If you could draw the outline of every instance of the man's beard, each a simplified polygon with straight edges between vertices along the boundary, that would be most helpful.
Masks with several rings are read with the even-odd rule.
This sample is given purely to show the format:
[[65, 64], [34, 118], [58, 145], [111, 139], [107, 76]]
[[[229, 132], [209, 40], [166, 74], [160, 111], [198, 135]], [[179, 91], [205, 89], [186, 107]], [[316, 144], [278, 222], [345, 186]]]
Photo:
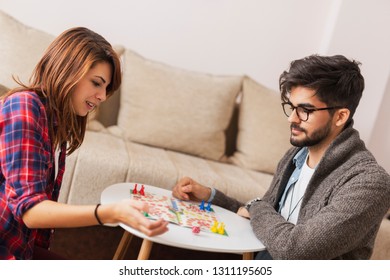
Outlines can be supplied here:
[[302, 140], [294, 139], [292, 135], [290, 138], [290, 142], [293, 146], [300, 147], [307, 147], [314, 146], [320, 143], [329, 135], [331, 128], [331, 122], [328, 122], [325, 126], [313, 131], [313, 132], [310, 137], [309, 135], [308, 137], [307, 132], [305, 129], [301, 128], [296, 124], [292, 123], [290, 127], [291, 129], [294, 128], [302, 132], [307, 136]]

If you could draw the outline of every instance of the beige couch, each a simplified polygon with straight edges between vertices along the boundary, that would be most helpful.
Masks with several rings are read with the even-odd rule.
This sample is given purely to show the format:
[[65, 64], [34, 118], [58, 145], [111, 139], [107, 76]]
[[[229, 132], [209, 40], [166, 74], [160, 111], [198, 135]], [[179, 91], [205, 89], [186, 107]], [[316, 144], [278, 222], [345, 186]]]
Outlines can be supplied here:
[[[177, 180], [184, 176], [189, 176], [206, 185], [212, 186], [243, 202], [264, 194], [268, 187], [279, 159], [289, 147], [289, 134], [288, 123], [281, 109], [279, 95], [246, 76], [219, 76], [185, 70], [147, 59], [128, 49], [117, 46], [116, 48], [123, 61], [123, 82], [119, 92], [102, 105], [91, 117], [83, 144], [78, 150], [68, 157], [66, 171], [60, 195], [60, 202], [72, 204], [94, 204], [100, 202], [100, 194], [107, 186], [122, 182], [136, 182], [171, 189]], [[3, 60], [0, 66], [0, 83], [11, 88], [14, 84], [10, 78], [12, 74], [17, 74], [23, 81], [27, 81], [32, 69], [46, 47], [54, 37], [43, 32], [23, 25], [0, 11], [0, 53]], [[375, 251], [377, 256], [390, 259], [388, 225], [385, 233], [381, 234], [380, 249]]]
[[[282, 114], [278, 95], [247, 77], [227, 77], [207, 75], [178, 69], [145, 59], [129, 50], [125, 50], [122, 56], [124, 68], [123, 83], [119, 94], [97, 112], [96, 118], [91, 121], [82, 147], [68, 159], [67, 171], [61, 195], [61, 201], [73, 204], [86, 203], [96, 203], [103, 189], [112, 184], [125, 181], [142, 183], [170, 189], [180, 177], [188, 175], [204, 184], [214, 187], [244, 202], [265, 192], [270, 182], [278, 160], [288, 147], [288, 129], [286, 120]], [[243, 92], [237, 124], [232, 123], [236, 101]], [[237, 143], [237, 151], [227, 144], [228, 130], [234, 140], [228, 144]], [[106, 117], [118, 113], [117, 119], [112, 120], [111, 126], [103, 127], [109, 121]], [[233, 126], [238, 127], [238, 134], [233, 132]], [[113, 103], [121, 104], [113, 107]]]

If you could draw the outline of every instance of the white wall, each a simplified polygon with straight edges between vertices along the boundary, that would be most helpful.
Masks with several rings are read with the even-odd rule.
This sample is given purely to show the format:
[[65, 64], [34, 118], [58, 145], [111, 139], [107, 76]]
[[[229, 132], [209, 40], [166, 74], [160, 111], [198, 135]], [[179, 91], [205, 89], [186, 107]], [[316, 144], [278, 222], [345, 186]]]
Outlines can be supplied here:
[[387, 85], [384, 97], [381, 103], [379, 112], [376, 123], [373, 130], [370, 143], [371, 151], [373, 152], [377, 159], [390, 174], [390, 162], [389, 158], [390, 154], [390, 118], [390, 72], [388, 78]]
[[[363, 129], [361, 130], [363, 139], [369, 139], [376, 120], [385, 91], [390, 67], [390, 33], [388, 29], [390, 26], [390, 2], [386, 0], [368, 1], [359, 1], [347, 0], [342, 3], [333, 34], [328, 50], [328, 54], [342, 53], [349, 57], [353, 57], [362, 62], [362, 71], [366, 81], [366, 86], [355, 120]], [[365, 126], [360, 124], [368, 124]]]
[[[136, 51], [145, 57], [187, 69], [218, 74], [246, 74], [269, 87], [277, 90], [279, 74], [288, 67], [290, 61], [315, 53], [329, 55], [340, 53], [363, 62], [362, 70], [366, 80], [366, 88], [355, 118], [355, 126], [374, 154], [379, 155], [383, 146], [389, 147], [388, 143], [378, 141], [378, 133], [389, 134], [390, 128], [388, 124], [380, 123], [381, 131], [375, 131], [375, 141], [370, 141], [379, 115], [386, 109], [381, 104], [385, 96], [386, 86], [390, 71], [390, 1], [384, 0], [196, 0], [112, 0], [108, 1], [94, 0], [40, 0], [34, 1], [24, 0], [0, 0], [0, 9], [29, 25], [56, 35], [71, 26], [86, 26], [101, 34], [113, 44], [121, 44]], [[380, 158], [382, 165], [390, 166], [390, 159]]]
[[[107, 1], [95, 0], [59, 0], [55, 1], [49, 0], [34, 1], [24, 0], [0, 0], [0, 8], [27, 24], [56, 35], [67, 28], [78, 25], [89, 26], [114, 44], [122, 44], [138, 52], [143, 56], [188, 69], [203, 71], [219, 74], [247, 74], [272, 88], [277, 88], [279, 75], [288, 65], [290, 61], [318, 51], [324, 26], [329, 12], [328, 1], [298, 0], [293, 1], [277, 0], [114, 0]], [[301, 12], [317, 9], [316, 13]]]

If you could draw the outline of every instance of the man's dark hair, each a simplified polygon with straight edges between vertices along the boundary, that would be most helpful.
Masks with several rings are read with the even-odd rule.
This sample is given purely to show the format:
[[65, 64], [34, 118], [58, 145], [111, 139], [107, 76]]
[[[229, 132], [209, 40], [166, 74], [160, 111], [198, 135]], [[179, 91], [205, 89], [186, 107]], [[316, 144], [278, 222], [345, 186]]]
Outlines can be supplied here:
[[341, 55], [327, 56], [313, 55], [291, 62], [289, 70], [282, 73], [279, 80], [279, 85], [281, 93], [281, 97], [284, 102], [289, 102], [289, 94], [292, 88], [297, 86], [301, 86], [315, 90], [319, 99], [330, 107], [337, 106], [342, 106], [350, 110], [350, 119], [352, 119], [361, 98], [364, 87], [364, 80], [359, 67], [360, 63], [354, 60], [349, 60], [345, 57]]

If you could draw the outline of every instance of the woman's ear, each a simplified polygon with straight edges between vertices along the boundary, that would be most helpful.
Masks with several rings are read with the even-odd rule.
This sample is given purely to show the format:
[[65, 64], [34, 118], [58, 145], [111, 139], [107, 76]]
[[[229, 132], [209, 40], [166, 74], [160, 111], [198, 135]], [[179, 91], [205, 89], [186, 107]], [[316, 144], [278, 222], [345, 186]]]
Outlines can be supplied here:
[[346, 108], [341, 108], [343, 109], [338, 109], [335, 114], [335, 119], [336, 117], [335, 124], [335, 125], [341, 127], [339, 126], [344, 126], [348, 120], [350, 115], [350, 110]]

